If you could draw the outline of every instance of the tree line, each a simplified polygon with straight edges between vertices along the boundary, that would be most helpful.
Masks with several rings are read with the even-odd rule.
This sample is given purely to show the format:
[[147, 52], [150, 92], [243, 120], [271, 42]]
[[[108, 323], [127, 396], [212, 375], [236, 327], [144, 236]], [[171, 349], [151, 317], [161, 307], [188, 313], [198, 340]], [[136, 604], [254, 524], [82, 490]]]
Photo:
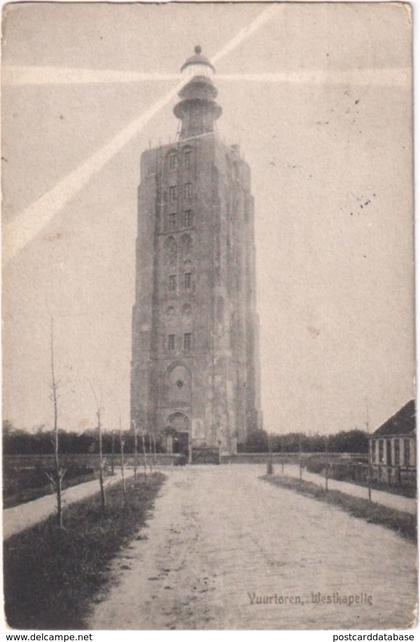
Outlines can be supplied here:
[[243, 444], [238, 446], [238, 450], [242, 452], [297, 452], [300, 450], [304, 452], [333, 452], [368, 453], [368, 441], [369, 437], [368, 432], [358, 429], [354, 429], [347, 431], [340, 431], [334, 434], [322, 435], [318, 433], [314, 434], [309, 434], [293, 432], [282, 434], [271, 434], [263, 430], [256, 430], [248, 434], [247, 441]]
[[[319, 434], [308, 434], [292, 432], [281, 434], [271, 434], [264, 430], [257, 430], [249, 433], [246, 442], [238, 446], [239, 452], [297, 452], [301, 450], [307, 452], [351, 452], [364, 453], [368, 452], [368, 433], [359, 429], [347, 431], [341, 431], [327, 436]], [[3, 423], [3, 452], [7, 455], [30, 454], [53, 454], [53, 431], [40, 426], [31, 432], [16, 428], [6, 419]], [[98, 431], [96, 426], [79, 433], [72, 431], [59, 430], [60, 453], [65, 454], [86, 454], [98, 452]], [[104, 454], [119, 453], [119, 432], [104, 429], [102, 433], [102, 448]], [[133, 454], [135, 450], [135, 442], [134, 431], [123, 431], [126, 454]], [[161, 437], [157, 434], [156, 443], [153, 447], [154, 452], [164, 452], [164, 444]], [[145, 444], [146, 452], [151, 452], [151, 436], [145, 434]]]
[[[25, 430], [14, 427], [10, 421], [3, 420], [3, 453], [7, 455], [54, 454], [54, 431], [41, 426], [30, 432]], [[72, 431], [58, 430], [60, 449], [61, 454], [93, 454], [98, 452], [98, 430], [96, 426], [79, 433]], [[120, 447], [120, 431], [104, 429], [102, 433], [102, 448], [104, 454], [119, 453]], [[133, 454], [135, 450], [135, 440], [134, 431], [122, 431], [125, 446], [124, 449], [126, 454]], [[155, 445], [151, 441], [151, 435], [144, 435], [146, 452], [153, 450], [160, 452], [164, 451], [162, 440], [157, 436]], [[142, 449], [141, 443], [138, 450]]]

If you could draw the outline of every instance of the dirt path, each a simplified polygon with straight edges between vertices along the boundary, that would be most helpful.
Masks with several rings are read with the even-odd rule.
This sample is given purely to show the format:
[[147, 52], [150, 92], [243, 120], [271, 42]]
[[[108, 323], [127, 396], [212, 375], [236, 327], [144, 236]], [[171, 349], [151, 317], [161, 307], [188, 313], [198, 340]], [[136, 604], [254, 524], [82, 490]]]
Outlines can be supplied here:
[[[94, 607], [87, 626], [94, 629], [303, 628], [376, 628], [410, 626], [416, 601], [416, 547], [389, 530], [357, 519], [334, 507], [266, 483], [258, 478], [265, 470], [261, 465], [178, 467], [167, 471], [168, 479], [160, 493], [149, 527], [122, 552], [113, 565], [113, 587]], [[349, 595], [358, 596], [359, 604], [315, 604], [318, 592], [330, 596], [330, 600], [342, 600]], [[259, 603], [259, 598], [265, 596], [271, 603]]]
[[[417, 500], [415, 499], [383, 491], [372, 489], [371, 493], [372, 501], [387, 507], [412, 514], [416, 514], [417, 506]], [[360, 485], [348, 482], [332, 479], [328, 479], [328, 487], [356, 497], [368, 499], [368, 489]], [[303, 470], [303, 479], [325, 487], [325, 476]], [[299, 465], [287, 464], [284, 467], [284, 473], [289, 476], [295, 478], [299, 478]], [[281, 465], [275, 465], [276, 472], [281, 472]]]
[[[56, 511], [56, 497], [53, 493], [39, 498], [35, 500], [21, 504], [3, 511], [3, 540], [26, 529], [46, 519]], [[99, 481], [96, 479], [91, 481], [80, 484], [70, 487], [63, 491], [63, 505], [64, 507], [93, 495], [99, 492]], [[120, 476], [115, 474], [115, 477], [106, 479], [105, 486], [107, 486], [120, 481]], [[125, 472], [127, 478], [133, 475], [133, 471], [131, 470]]]

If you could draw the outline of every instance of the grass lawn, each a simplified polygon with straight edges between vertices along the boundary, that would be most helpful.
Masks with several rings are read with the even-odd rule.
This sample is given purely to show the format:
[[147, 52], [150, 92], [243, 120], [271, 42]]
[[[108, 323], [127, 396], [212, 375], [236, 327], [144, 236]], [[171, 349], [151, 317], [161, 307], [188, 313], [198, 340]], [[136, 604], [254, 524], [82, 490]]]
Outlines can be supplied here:
[[87, 614], [94, 594], [107, 583], [110, 562], [122, 546], [135, 536], [149, 517], [156, 496], [166, 477], [161, 473], [156, 472], [138, 480], [136, 487], [132, 478], [127, 483], [127, 491], [125, 504], [120, 482], [107, 490], [107, 514], [102, 514], [99, 494], [68, 507], [64, 512], [64, 530], [57, 529], [55, 514], [42, 523], [10, 538], [4, 543], [4, 586], [6, 619], [11, 627], [21, 629], [84, 629], [84, 618]]
[[[11, 461], [6, 457], [4, 462], [3, 473], [3, 508], [9, 508], [33, 500], [46, 495], [54, 493], [48, 480], [47, 473], [54, 474], [54, 469], [50, 460], [42, 462], [42, 458], [36, 458], [36, 463], [31, 466], [26, 465], [21, 467], [17, 461]], [[63, 489], [89, 481], [98, 476], [93, 465], [87, 465], [83, 463], [72, 462], [68, 465], [64, 467], [66, 471], [63, 482]]]
[[347, 512], [356, 517], [364, 519], [369, 522], [382, 525], [395, 531], [399, 534], [415, 542], [417, 541], [417, 521], [416, 516], [371, 502], [366, 499], [359, 498], [348, 495], [340, 491], [332, 490], [325, 491], [325, 489], [311, 482], [283, 476], [275, 475], [264, 475], [262, 479], [275, 485], [295, 491], [303, 495], [338, 506]]
[[[3, 507], [6, 509], [31, 501], [50, 494], [56, 494], [49, 483], [41, 486], [30, 488], [23, 488], [10, 495], [3, 494]], [[70, 487], [95, 479], [95, 473], [92, 471], [75, 477], [69, 478], [63, 480], [63, 490]]]

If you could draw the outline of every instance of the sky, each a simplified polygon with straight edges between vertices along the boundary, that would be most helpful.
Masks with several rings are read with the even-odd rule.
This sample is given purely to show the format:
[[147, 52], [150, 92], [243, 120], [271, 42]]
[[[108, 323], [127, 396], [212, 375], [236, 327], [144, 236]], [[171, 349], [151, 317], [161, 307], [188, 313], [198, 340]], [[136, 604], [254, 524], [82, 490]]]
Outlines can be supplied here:
[[395, 4], [152, 4], [23, 4], [6, 7], [3, 28], [3, 417], [27, 429], [52, 422], [49, 382], [50, 315], [55, 319], [56, 367], [60, 381], [59, 426], [70, 431], [94, 426], [96, 405], [89, 380], [102, 400], [105, 425], [115, 427], [120, 417], [128, 428], [131, 345], [131, 311], [134, 300], [135, 248], [140, 155], [146, 147], [175, 140], [178, 122], [172, 112], [179, 83], [178, 71], [197, 43], [214, 62], [222, 112], [217, 132], [227, 144], [238, 144], [250, 167], [256, 206], [257, 300], [260, 319], [262, 405], [265, 429], [275, 432], [304, 431], [328, 433], [360, 427], [376, 428], [414, 395], [414, 302], [411, 98], [411, 19], [407, 7]]

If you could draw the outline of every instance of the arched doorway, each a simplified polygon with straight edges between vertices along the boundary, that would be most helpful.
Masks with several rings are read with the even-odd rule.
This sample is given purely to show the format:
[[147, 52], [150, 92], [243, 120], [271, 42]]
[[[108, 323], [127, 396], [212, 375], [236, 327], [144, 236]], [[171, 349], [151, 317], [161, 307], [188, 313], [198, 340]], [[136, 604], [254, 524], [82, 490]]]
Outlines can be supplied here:
[[184, 414], [180, 412], [175, 412], [168, 416], [166, 434], [170, 437], [171, 445], [168, 449], [172, 449], [172, 452], [189, 456], [189, 446], [190, 424], [189, 418]]

